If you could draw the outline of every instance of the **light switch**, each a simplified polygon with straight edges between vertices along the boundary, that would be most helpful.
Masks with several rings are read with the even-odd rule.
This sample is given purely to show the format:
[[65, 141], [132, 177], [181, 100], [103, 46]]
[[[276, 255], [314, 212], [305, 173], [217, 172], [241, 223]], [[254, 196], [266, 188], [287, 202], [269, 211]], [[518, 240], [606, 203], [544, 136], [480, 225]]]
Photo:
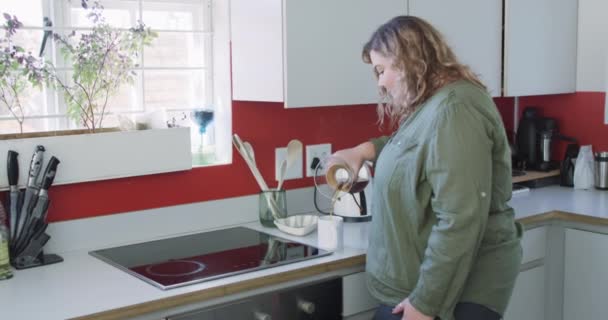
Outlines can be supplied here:
[[[303, 164], [303, 160], [301, 155], [299, 158], [297, 158], [290, 168], [287, 169], [284, 180], [297, 179], [303, 177], [303, 170], [302, 172]], [[282, 161], [287, 158], [287, 148], [276, 148], [275, 151], [275, 179], [278, 183], [280, 173], [280, 169]]]

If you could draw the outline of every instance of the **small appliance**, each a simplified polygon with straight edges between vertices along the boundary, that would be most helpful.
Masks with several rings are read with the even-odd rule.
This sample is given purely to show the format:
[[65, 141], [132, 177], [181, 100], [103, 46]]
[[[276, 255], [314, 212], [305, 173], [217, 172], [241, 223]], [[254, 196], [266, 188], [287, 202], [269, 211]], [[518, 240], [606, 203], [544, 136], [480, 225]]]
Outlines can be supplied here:
[[[370, 188], [372, 177], [371, 165], [368, 162], [364, 163], [358, 173], [355, 173], [349, 165], [344, 160], [334, 156], [330, 156], [318, 162], [315, 168], [315, 175], [314, 179], [315, 187], [315, 197], [314, 201], [318, 211], [324, 214], [333, 214], [342, 218], [344, 222], [361, 222], [370, 221], [372, 217], [368, 210], [368, 196], [365, 191]], [[317, 190], [322, 195], [331, 201], [330, 206], [331, 212], [325, 212], [319, 209], [316, 202], [316, 196]]]
[[549, 171], [559, 168], [559, 162], [551, 159], [554, 141], [561, 140], [575, 143], [577, 139], [560, 134], [556, 120], [548, 117], [541, 117], [537, 108], [533, 107], [526, 107], [523, 113], [523, 117], [519, 125], [516, 135], [517, 160], [516, 167], [523, 170], [530, 170]]

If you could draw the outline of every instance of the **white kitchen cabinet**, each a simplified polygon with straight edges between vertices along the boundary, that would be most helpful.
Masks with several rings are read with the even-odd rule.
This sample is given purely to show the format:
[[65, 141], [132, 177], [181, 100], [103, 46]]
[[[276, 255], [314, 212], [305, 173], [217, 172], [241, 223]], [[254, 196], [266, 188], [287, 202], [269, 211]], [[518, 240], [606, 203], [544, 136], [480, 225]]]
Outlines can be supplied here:
[[284, 102], [286, 108], [363, 104], [378, 102], [378, 91], [371, 67], [363, 63], [361, 57], [362, 47], [376, 28], [394, 16], [407, 14], [407, 0], [383, 0], [379, 1], [357, 0], [309, 0], [305, 1], [293, 0], [233, 0], [231, 4], [233, 95], [233, 100]]
[[600, 71], [608, 69], [608, 28], [608, 19], [604, 16], [608, 10], [608, 1], [604, 0], [579, 0], [578, 13], [578, 50], [577, 57], [578, 61], [577, 66], [577, 91], [589, 91], [593, 92], [606, 91], [608, 84], [606, 80], [608, 73]]
[[504, 96], [521, 96], [566, 93], [576, 92], [577, 38], [578, 0], [505, 0], [504, 63]]
[[534, 229], [525, 230], [521, 241], [523, 254], [522, 261], [521, 263], [524, 264], [531, 262], [535, 260], [543, 259], [546, 255], [547, 243], [547, 227], [532, 228]]
[[409, 14], [425, 19], [441, 32], [461, 62], [469, 66], [475, 74], [479, 76], [492, 95], [496, 97], [501, 95], [502, 31], [502, 1], [492, 0], [467, 0], [455, 1], [433, 0], [409, 0]]
[[564, 299], [563, 320], [590, 319], [606, 319], [606, 291], [608, 287], [608, 235], [571, 229], [566, 229], [565, 252], [564, 291]]
[[233, 100], [267, 101], [272, 102], [283, 102], [283, 48], [282, 25], [283, 21], [282, 8], [282, 0], [232, 0], [230, 8], [231, 14], [231, 43], [232, 65]]
[[535, 266], [519, 273], [514, 290], [504, 318], [506, 320], [537, 320], [544, 319], [545, 311], [545, 267], [543, 264], [546, 254], [547, 244], [547, 227], [540, 227], [531, 229], [525, 231], [522, 238], [522, 248], [523, 252], [522, 263], [522, 267], [528, 265], [534, 265]]
[[540, 320], [545, 319], [545, 267], [542, 266], [520, 272], [508, 307], [504, 316], [504, 320]]
[[367, 317], [368, 315], [373, 314], [379, 303], [369, 292], [366, 281], [366, 276], [365, 271], [353, 274], [347, 275], [342, 278], [343, 306], [342, 316], [344, 320], [353, 320], [366, 318], [369, 319], [372, 317]]

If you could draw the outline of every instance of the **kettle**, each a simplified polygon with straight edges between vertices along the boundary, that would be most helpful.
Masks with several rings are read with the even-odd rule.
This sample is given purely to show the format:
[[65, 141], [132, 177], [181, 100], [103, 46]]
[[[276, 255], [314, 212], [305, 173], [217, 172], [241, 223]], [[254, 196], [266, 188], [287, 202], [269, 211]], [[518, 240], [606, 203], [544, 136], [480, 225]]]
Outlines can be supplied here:
[[371, 220], [371, 216], [368, 212], [368, 196], [366, 192], [371, 184], [372, 176], [371, 164], [365, 162], [357, 174], [342, 158], [334, 156], [329, 156], [319, 162], [316, 167], [314, 181], [316, 190], [321, 194], [331, 201], [331, 213], [321, 211], [317, 208], [318, 211], [325, 214], [334, 214], [343, 218], [344, 222], [363, 222]]

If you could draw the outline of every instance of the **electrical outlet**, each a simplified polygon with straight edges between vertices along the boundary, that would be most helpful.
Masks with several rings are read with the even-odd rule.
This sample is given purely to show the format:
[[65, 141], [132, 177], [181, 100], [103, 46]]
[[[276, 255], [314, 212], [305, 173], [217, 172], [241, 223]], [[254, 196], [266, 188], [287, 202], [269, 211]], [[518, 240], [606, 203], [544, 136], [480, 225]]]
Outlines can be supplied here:
[[[290, 168], [287, 168], [285, 175], [284, 180], [297, 179], [303, 177], [302, 172], [302, 158], [300, 155], [300, 158], [295, 160], [295, 161]], [[281, 163], [287, 158], [287, 148], [275, 148], [275, 180], [278, 181], [279, 179]]]
[[[315, 145], [310, 145], [306, 146], [306, 177], [313, 177], [315, 172], [315, 168], [311, 168], [312, 162], [315, 157], [321, 160], [332, 154], [331, 153], [331, 144], [319, 144]], [[324, 169], [321, 173], [320, 171], [319, 174], [325, 174]]]

